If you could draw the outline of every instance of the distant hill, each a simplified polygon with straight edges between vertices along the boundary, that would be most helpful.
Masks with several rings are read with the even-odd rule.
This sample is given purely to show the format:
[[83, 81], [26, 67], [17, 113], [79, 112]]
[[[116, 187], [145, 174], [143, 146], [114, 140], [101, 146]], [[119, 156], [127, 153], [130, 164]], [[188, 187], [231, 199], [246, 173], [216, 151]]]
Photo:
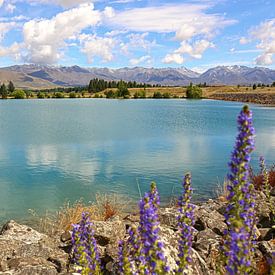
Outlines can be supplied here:
[[183, 85], [187, 85], [191, 82], [196, 83], [205, 83], [215, 85], [239, 85], [258, 83], [270, 84], [275, 81], [275, 70], [262, 67], [258, 67], [252, 68], [244, 66], [220, 66], [212, 68], [201, 74], [188, 69], [184, 67], [178, 68], [145, 68], [141, 67], [113, 69], [105, 68], [82, 68], [78, 66], [64, 67], [36, 65], [32, 64], [28, 65], [18, 65], [2, 68], [0, 68], [0, 81], [5, 82], [12, 80], [17, 87], [26, 88], [50, 88], [58, 86], [82, 86], [87, 85], [92, 78], [99, 78], [107, 80], [117, 80], [134, 81], [143, 83], [167, 85], [172, 86]]

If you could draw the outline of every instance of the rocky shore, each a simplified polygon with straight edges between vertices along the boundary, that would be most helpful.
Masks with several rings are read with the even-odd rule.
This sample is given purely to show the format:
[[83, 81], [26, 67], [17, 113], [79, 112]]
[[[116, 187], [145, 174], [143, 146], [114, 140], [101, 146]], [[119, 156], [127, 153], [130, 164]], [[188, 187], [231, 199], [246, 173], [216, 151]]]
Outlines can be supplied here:
[[224, 93], [220, 92], [222, 93], [216, 93], [208, 97], [211, 99], [221, 100], [242, 102], [259, 104], [275, 106], [275, 93], [250, 93], [252, 92], [246, 93]]
[[[19, 224], [14, 221], [10, 221], [5, 224], [0, 232], [0, 274], [29, 275], [37, 275], [72, 274], [70, 261], [71, 245], [71, 236], [69, 231], [62, 232], [55, 236], [48, 236], [33, 229], [25, 225]], [[192, 274], [199, 275], [216, 274], [215, 270], [219, 261], [220, 247], [223, 236], [223, 232], [226, 227], [223, 214], [224, 214], [226, 203], [223, 198], [215, 200], [209, 200], [195, 207], [195, 232], [192, 253], [193, 262], [192, 265]], [[118, 240], [127, 238], [127, 228], [132, 224], [137, 224], [139, 219], [138, 214], [132, 214], [122, 217], [116, 216], [106, 221], [94, 221], [95, 234], [99, 247], [102, 263], [104, 267], [104, 274], [117, 274], [117, 252]], [[262, 192], [257, 192], [256, 197], [257, 229], [257, 241], [254, 255], [255, 259], [255, 274], [269, 274], [268, 263], [271, 260], [275, 261], [275, 229], [272, 220], [271, 205]], [[177, 254], [177, 222], [176, 218], [178, 214], [176, 208], [161, 208], [159, 214], [161, 225], [161, 238], [165, 245], [165, 253], [168, 258], [169, 265], [173, 269], [176, 265], [175, 261]], [[271, 198], [271, 203], [275, 203], [274, 191]]]

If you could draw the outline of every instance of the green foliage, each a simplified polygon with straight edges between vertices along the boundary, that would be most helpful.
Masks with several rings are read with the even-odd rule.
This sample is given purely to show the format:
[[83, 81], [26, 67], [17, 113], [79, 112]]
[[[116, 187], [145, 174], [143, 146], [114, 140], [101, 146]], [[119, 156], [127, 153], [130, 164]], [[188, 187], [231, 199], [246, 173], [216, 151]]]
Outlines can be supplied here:
[[127, 86], [127, 83], [121, 80], [121, 82], [120, 80], [118, 84], [117, 97], [119, 97], [128, 98], [130, 94]]
[[275, 81], [270, 85], [273, 87], [275, 87]]
[[69, 98], [76, 98], [76, 93], [75, 92], [71, 92], [69, 95]]
[[8, 85], [8, 91], [11, 95], [15, 90], [15, 87], [12, 81], [10, 81]]
[[116, 94], [113, 90], [109, 90], [105, 92], [105, 94], [106, 98], [116, 98]]
[[191, 82], [190, 86], [187, 87], [186, 96], [187, 98], [192, 99], [201, 99], [202, 97], [202, 89], [200, 87], [192, 85], [192, 84]]
[[257, 87], [256, 84], [253, 84], [253, 89], [254, 91]]
[[64, 98], [64, 94], [60, 92], [56, 92], [54, 95], [55, 98]]
[[16, 90], [13, 94], [14, 98], [17, 99], [25, 99], [26, 95], [24, 91], [22, 90]]
[[154, 98], [159, 98], [157, 99], [162, 98], [163, 98], [161, 92], [157, 91], [159, 92], [154, 92], [153, 97]]
[[165, 92], [164, 94], [163, 92], [163, 98], [167, 99], [171, 98], [171, 94], [169, 92]]
[[46, 98], [45, 97], [45, 93], [39, 92], [38, 91], [37, 98], [42, 99]]
[[26, 98], [29, 98], [33, 96], [31, 91], [27, 90], [25, 92]]
[[143, 91], [139, 91], [135, 92], [134, 97], [135, 99], [142, 98], [146, 98], [146, 92], [144, 89]]
[[8, 95], [8, 92], [5, 84], [3, 83], [0, 88], [0, 94], [2, 98], [3, 99], [7, 99]]

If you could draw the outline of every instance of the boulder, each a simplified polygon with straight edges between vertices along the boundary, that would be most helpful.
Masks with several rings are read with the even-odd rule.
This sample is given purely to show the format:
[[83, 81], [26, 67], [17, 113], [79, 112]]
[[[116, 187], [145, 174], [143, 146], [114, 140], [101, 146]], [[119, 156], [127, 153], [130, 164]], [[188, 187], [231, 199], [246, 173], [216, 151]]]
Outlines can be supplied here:
[[0, 233], [0, 271], [2, 272], [14, 274], [57, 274], [66, 271], [66, 267], [68, 260], [68, 254], [61, 250], [56, 242], [56, 241], [45, 235], [40, 233], [33, 229], [27, 226], [19, 224], [13, 221], [10, 221], [4, 225]]

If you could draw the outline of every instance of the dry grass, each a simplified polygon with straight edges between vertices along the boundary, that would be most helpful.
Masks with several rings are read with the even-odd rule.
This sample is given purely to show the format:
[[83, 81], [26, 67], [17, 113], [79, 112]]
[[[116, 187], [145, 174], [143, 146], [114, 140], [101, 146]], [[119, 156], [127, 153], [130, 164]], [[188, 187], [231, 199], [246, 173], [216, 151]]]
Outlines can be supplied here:
[[[252, 175], [252, 181], [256, 189], [259, 190], [263, 189], [264, 180], [263, 179], [263, 175], [259, 174], [257, 175]], [[268, 174], [269, 183], [271, 187], [275, 187], [275, 166], [274, 166], [269, 169]]]
[[221, 201], [225, 202], [228, 199], [226, 199], [228, 196], [229, 195], [229, 191], [228, 191], [227, 187], [229, 183], [229, 181], [225, 179], [223, 182], [224, 183], [219, 183], [218, 182], [217, 187], [215, 191], [217, 198]]
[[54, 213], [50, 213], [48, 210], [43, 216], [39, 215], [33, 210], [29, 210], [29, 211], [33, 218], [34, 227], [40, 232], [44, 233], [50, 236], [53, 236], [60, 232], [67, 231], [72, 229], [72, 224], [78, 223], [81, 219], [82, 213], [85, 212], [89, 213], [90, 219], [100, 221], [105, 221], [115, 216], [123, 214], [123, 211], [125, 211], [126, 207], [129, 203], [129, 200], [119, 195], [115, 194], [96, 194], [96, 201], [93, 203], [85, 204], [82, 199], [72, 204], [70, 202], [66, 202], [59, 210]]

